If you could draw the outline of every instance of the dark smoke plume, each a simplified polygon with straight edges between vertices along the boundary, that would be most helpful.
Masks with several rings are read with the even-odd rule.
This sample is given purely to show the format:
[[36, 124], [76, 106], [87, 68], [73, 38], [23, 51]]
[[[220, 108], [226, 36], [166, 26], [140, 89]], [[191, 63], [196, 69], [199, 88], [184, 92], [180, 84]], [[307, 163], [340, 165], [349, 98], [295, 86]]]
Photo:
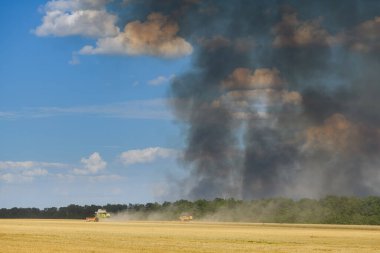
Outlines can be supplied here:
[[343, 194], [366, 195], [380, 193], [380, 23], [380, 1], [344, 1], [259, 1], [237, 0], [232, 1], [190, 0], [167, 0], [153, 1], [132, 1], [137, 16], [145, 17], [153, 12], [161, 13], [179, 25], [179, 35], [191, 43], [194, 48], [192, 69], [174, 80], [171, 85], [170, 95], [174, 102], [173, 109], [179, 121], [183, 123], [187, 145], [184, 156], [184, 164], [189, 170], [190, 177], [181, 186], [188, 197], [199, 198], [229, 197], [252, 198], [279, 196], [302, 197], [317, 197], [329, 194]]

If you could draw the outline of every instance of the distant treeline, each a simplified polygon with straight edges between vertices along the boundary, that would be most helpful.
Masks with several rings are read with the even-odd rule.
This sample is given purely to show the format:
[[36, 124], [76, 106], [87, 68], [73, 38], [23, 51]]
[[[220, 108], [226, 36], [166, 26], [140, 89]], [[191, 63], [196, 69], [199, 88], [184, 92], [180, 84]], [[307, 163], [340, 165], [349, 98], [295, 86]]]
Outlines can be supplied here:
[[362, 198], [356, 197], [346, 197], [328, 196], [319, 200], [311, 199], [305, 199], [295, 200], [284, 198], [277, 198], [247, 201], [231, 199], [225, 199], [217, 198], [213, 200], [198, 200], [194, 201], [182, 200], [173, 202], [138, 204], [108, 204], [104, 206], [92, 205], [78, 206], [80, 205], [72, 205], [58, 208], [54, 207], [41, 209], [35, 208], [22, 208], [0, 209], [0, 218], [19, 218], [82, 219], [93, 215], [99, 208], [103, 208], [110, 212], [115, 219], [162, 220], [177, 220], [180, 215], [184, 213], [191, 213], [195, 220], [246, 222], [285, 223], [341, 224], [359, 224], [380, 225], [380, 197], [371, 196]]

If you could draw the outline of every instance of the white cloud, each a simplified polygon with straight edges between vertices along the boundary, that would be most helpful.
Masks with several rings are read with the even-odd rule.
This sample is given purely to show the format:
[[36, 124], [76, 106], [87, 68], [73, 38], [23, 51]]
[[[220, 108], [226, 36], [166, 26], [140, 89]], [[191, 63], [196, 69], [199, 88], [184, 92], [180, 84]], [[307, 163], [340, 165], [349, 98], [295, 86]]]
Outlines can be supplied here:
[[179, 27], [177, 23], [168, 19], [167, 17], [159, 13], [151, 13], [145, 22], [135, 21], [129, 23], [125, 26], [124, 31], [113, 37], [100, 38], [96, 43], [95, 47], [88, 45], [79, 50], [81, 54], [101, 54], [150, 55], [171, 58], [189, 55], [193, 50], [192, 46], [184, 39], [178, 36]]
[[0, 174], [0, 181], [2, 181], [6, 183], [15, 183], [32, 182], [35, 178], [36, 177], [44, 176], [48, 174], [48, 171], [45, 169], [34, 169], [30, 170], [26, 170], [19, 172], [11, 172]]
[[27, 176], [33, 177], [36, 176], [41, 176], [49, 174], [47, 173], [49, 172], [45, 169], [35, 169], [31, 170], [27, 170], [22, 172], [22, 175]]
[[165, 77], [167, 76], [159, 76], [153, 79], [148, 81], [148, 84], [153, 86], [157, 86], [168, 83], [169, 82], [175, 78], [175, 76], [173, 73], [172, 75]]
[[14, 178], [14, 175], [10, 173], [5, 173], [7, 174], [0, 174], [0, 180], [2, 181], [9, 182], [7, 183], [13, 182]]
[[77, 177], [76, 175], [70, 174], [66, 174], [58, 173], [60, 174], [55, 174], [56, 177], [61, 180], [67, 182], [73, 182]]
[[66, 164], [58, 163], [41, 162], [31, 161], [0, 161], [0, 169], [27, 169], [39, 167], [40, 168], [63, 168], [68, 166]]
[[107, 163], [103, 160], [98, 152], [95, 152], [88, 157], [90, 158], [83, 158], [82, 157], [81, 162], [83, 165], [83, 169], [75, 169], [73, 170], [74, 174], [86, 175], [87, 174], [95, 174], [105, 169], [107, 165]]
[[[107, 10], [107, 4], [113, 0], [51, 0], [42, 9], [44, 15], [42, 19], [42, 24], [32, 31], [36, 36], [55, 36], [59, 37], [68, 36], [80, 36], [96, 38], [96, 46], [86, 45], [78, 53], [87, 55], [100, 54], [133, 55], [148, 55], [168, 58], [172, 58], [184, 56], [191, 54], [193, 50], [191, 44], [181, 37], [177, 35], [179, 28], [178, 23], [159, 13], [151, 13], [144, 23], [138, 20], [130, 22], [125, 26], [123, 31], [117, 26], [118, 16]], [[79, 64], [78, 57], [73, 57], [69, 64]], [[129, 1], [123, 1], [122, 6], [128, 5]]]
[[4, 171], [4, 173], [0, 174], [0, 181], [8, 183], [14, 183], [31, 182], [37, 177], [48, 175], [49, 173], [47, 169], [62, 168], [68, 168], [69, 166], [65, 164], [59, 163], [42, 162], [30, 161], [0, 161], [0, 170]]
[[13, 112], [0, 112], [0, 118], [12, 118], [16, 116], [17, 115]]
[[60, 0], [58, 1], [51, 1], [46, 4], [44, 9], [45, 15], [43, 18], [42, 24], [33, 31], [38, 36], [47, 36], [51, 35], [56, 36], [68, 36], [77, 35], [96, 38], [103, 37], [116, 36], [119, 32], [119, 28], [115, 25], [117, 21], [117, 16], [109, 13], [105, 10], [105, 5], [110, 1], [106, 0]]
[[80, 64], [80, 60], [77, 54], [75, 53], [73, 53], [71, 60], [69, 62], [70, 65], [76, 65]]
[[99, 153], [96, 152], [91, 155], [90, 156], [88, 159], [84, 158], [81, 159], [81, 162], [87, 170], [93, 173], [95, 173], [106, 168], [106, 164], [107, 165], [105, 161], [103, 161]]
[[123, 177], [119, 175], [113, 174], [104, 174], [106, 175], [102, 175], [90, 176], [89, 179], [90, 182], [94, 182], [96, 183], [103, 182], [118, 181], [123, 179]]
[[172, 119], [172, 116], [167, 105], [170, 101], [163, 99], [152, 99], [150, 100], [138, 100], [101, 105], [76, 106], [72, 107], [46, 107], [26, 108], [18, 111], [4, 112], [0, 112], [0, 120], [12, 120], [30, 118], [43, 118], [59, 116], [84, 115], [89, 115], [101, 117], [123, 118], [128, 119], [150, 119], [163, 120]]
[[106, 4], [112, 1], [113, 0], [53, 0], [55, 1], [50, 1], [45, 5], [45, 9], [48, 10], [56, 10], [67, 11], [72, 10], [91, 9], [96, 10], [103, 9]]
[[2, 181], [6, 183], [20, 183], [29, 182], [33, 181], [34, 178], [30, 176], [25, 176], [21, 174], [10, 173], [6, 173], [4, 174], [0, 174], [0, 181]]
[[[114, 174], [110, 174], [104, 173], [107, 166], [107, 164], [102, 158], [98, 152], [94, 152], [89, 157], [85, 157], [80, 160], [82, 166], [76, 166], [68, 164], [43, 162], [29, 161], [0, 161], [0, 182], [11, 183], [15, 183], [32, 182], [35, 178], [49, 175], [50, 176], [68, 182], [78, 180], [86, 180], [90, 183], [122, 180], [124, 177]], [[67, 173], [56, 172], [49, 170], [56, 168], [64, 168]]]
[[150, 148], [140, 149], [130, 150], [122, 153], [120, 156], [120, 160], [121, 160], [123, 164], [127, 166], [140, 163], [146, 163], [151, 162], [159, 158], [167, 158], [175, 156], [178, 152], [176, 150], [158, 147], [148, 147]]
[[85, 182], [95, 183], [112, 182], [119, 181], [125, 179], [123, 176], [115, 174], [107, 174], [91, 175], [87, 173], [85, 174], [84, 174], [80, 172], [76, 174], [56, 174], [55, 176], [60, 180], [67, 182]]

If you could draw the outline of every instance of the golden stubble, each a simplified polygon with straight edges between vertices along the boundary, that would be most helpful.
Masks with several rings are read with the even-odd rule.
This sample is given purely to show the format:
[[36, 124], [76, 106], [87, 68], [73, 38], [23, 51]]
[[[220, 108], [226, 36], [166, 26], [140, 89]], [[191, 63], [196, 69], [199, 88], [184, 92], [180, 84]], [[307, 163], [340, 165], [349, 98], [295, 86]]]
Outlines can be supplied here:
[[33, 253], [54, 252], [349, 252], [380, 252], [380, 226], [301, 225], [240, 223], [174, 222], [110, 222], [88, 223], [81, 220], [29, 220], [15, 219], [13, 220], [0, 220], [0, 234], [1, 252], [29, 252]]

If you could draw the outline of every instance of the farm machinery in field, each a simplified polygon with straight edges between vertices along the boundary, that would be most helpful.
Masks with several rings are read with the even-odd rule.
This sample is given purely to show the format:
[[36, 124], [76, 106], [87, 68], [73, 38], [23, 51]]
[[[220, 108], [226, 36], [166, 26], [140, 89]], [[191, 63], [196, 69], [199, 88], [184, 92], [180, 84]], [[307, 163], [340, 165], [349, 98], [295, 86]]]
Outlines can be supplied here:
[[86, 217], [86, 222], [99, 222], [101, 219], [110, 218], [111, 215], [104, 209], [97, 209], [99, 210], [95, 212], [95, 216], [93, 217]]
[[193, 218], [192, 214], [188, 213], [183, 213], [179, 216], [179, 220], [183, 222], [185, 222], [192, 221], [193, 219]]
[[86, 217], [86, 222], [97, 222], [100, 220], [96, 217]]

